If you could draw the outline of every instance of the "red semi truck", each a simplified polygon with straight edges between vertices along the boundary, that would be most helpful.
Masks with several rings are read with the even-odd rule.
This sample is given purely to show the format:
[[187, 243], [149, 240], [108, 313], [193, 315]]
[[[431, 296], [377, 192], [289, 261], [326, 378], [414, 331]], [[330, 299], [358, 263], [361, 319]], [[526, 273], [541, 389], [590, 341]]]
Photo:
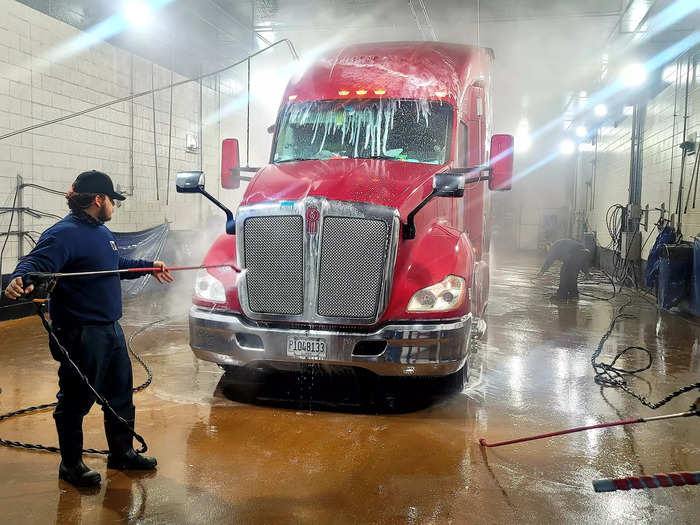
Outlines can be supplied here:
[[[226, 232], [215, 241], [205, 258], [205, 265], [232, 263], [243, 269], [241, 274], [225, 268], [202, 270], [197, 278], [190, 316], [190, 344], [196, 356], [232, 370], [248, 367], [298, 368], [309, 361], [363, 368], [383, 376], [448, 376], [466, 379], [472, 330], [482, 330], [489, 286], [489, 191], [511, 189], [513, 136], [491, 134], [491, 74], [492, 50], [446, 43], [400, 42], [353, 45], [325, 55], [289, 81], [278, 115], [269, 164], [256, 172], [235, 215], [205, 191], [202, 172], [178, 173], [177, 191], [203, 193], [228, 214]], [[235, 139], [225, 141], [222, 168], [222, 187], [235, 187], [238, 170], [238, 145]]]

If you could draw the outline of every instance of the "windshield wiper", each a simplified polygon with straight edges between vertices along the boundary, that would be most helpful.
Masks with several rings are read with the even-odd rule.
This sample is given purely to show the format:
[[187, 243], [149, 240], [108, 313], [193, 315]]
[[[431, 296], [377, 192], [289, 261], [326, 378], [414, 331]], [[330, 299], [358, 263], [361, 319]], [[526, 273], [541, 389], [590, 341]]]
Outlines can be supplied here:
[[308, 158], [299, 157], [296, 157], [292, 158], [287, 158], [273, 161], [275, 162], [273, 163], [283, 163], [297, 161], [313, 160], [317, 160], [318, 159]]
[[387, 160], [399, 160], [399, 158], [395, 156], [383, 155], [371, 155], [373, 156], [361, 157], [357, 157], [360, 158], [372, 159]]

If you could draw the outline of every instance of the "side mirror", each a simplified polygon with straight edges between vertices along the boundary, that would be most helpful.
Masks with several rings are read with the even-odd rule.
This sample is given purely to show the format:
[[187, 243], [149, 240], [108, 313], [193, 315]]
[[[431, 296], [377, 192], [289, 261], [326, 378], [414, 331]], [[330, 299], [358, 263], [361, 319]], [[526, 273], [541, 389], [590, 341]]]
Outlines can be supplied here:
[[236, 230], [236, 223], [232, 212], [225, 206], [205, 190], [204, 179], [204, 173], [201, 171], [185, 171], [177, 173], [176, 180], [176, 189], [178, 193], [199, 193], [203, 195], [218, 207], [225, 213], [227, 218], [226, 225], [226, 233], [234, 235]]
[[179, 193], [200, 193], [204, 191], [205, 181], [204, 172], [200, 171], [185, 171], [181, 172], [178, 172], [176, 178], [176, 191]]
[[221, 187], [227, 189], [236, 189], [240, 187], [240, 172], [239, 144], [237, 139], [225, 139], [222, 143], [221, 178]]
[[460, 174], [444, 173], [438, 173], [434, 175], [433, 185], [435, 196], [446, 197], [462, 197], [464, 194], [465, 176]]
[[504, 191], [511, 190], [512, 186], [513, 164], [513, 150], [514, 140], [512, 135], [502, 134], [496, 134], [491, 137], [490, 160], [489, 164], [491, 173], [489, 183], [489, 190]]

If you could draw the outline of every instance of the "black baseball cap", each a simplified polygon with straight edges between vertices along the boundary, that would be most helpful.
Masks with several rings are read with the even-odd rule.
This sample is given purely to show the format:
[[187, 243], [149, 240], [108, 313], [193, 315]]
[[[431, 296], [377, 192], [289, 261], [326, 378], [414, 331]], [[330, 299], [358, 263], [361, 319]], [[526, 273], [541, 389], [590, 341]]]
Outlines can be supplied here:
[[95, 170], [79, 173], [73, 185], [73, 191], [77, 193], [86, 193], [103, 194], [109, 196], [111, 199], [123, 201], [125, 197], [115, 191], [111, 178], [105, 173]]

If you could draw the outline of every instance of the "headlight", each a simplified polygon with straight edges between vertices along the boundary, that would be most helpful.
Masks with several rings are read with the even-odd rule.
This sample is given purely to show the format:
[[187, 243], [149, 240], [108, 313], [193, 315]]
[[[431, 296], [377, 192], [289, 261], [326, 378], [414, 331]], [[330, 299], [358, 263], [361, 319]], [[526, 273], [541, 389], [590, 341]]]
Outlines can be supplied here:
[[195, 296], [200, 299], [208, 301], [224, 303], [226, 302], [225, 290], [223, 284], [209, 273], [206, 269], [202, 269], [197, 274], [194, 290]]
[[465, 279], [454, 275], [449, 275], [441, 282], [417, 291], [408, 303], [407, 312], [436, 312], [453, 310], [459, 307], [463, 302], [466, 291]]

